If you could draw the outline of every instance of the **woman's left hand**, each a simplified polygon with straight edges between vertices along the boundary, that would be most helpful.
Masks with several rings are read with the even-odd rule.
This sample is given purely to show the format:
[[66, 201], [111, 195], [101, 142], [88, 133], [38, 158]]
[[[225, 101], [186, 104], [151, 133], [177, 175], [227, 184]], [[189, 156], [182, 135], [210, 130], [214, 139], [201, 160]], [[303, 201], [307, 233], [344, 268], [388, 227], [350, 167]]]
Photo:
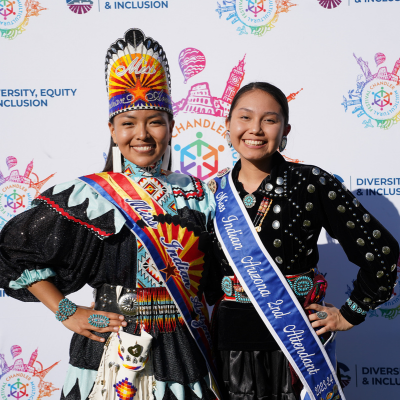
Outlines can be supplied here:
[[[327, 332], [334, 331], [346, 331], [350, 329], [354, 326], [345, 319], [340, 312], [340, 310], [335, 307], [331, 304], [325, 302], [325, 307], [318, 304], [312, 304], [305, 309], [310, 310], [315, 310], [316, 312], [308, 316], [309, 319], [313, 328], [322, 328], [316, 331], [317, 335], [321, 335]], [[325, 312], [328, 316], [324, 319], [320, 319], [317, 314], [317, 312]]]

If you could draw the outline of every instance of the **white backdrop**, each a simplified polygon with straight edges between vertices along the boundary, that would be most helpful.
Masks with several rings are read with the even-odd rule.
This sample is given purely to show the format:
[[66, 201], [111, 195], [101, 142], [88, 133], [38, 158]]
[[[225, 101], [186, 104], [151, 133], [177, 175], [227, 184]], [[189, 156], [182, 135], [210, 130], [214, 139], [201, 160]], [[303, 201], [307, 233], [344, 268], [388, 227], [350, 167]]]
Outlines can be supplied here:
[[[258, 80], [266, 80], [278, 86], [289, 96], [291, 131], [285, 156], [319, 166], [338, 175], [367, 208], [400, 240], [400, 172], [398, 159], [399, 133], [399, 73], [395, 66], [400, 54], [398, 43], [398, 28], [400, 1], [356, 0], [256, 0], [261, 9], [256, 18], [253, 6], [246, 0], [210, 0], [124, 1], [85, 0], [68, 2], [61, 0], [0, 1], [0, 111], [1, 115], [0, 176], [0, 229], [13, 216], [28, 208], [37, 193], [55, 184], [103, 169], [109, 142], [107, 98], [104, 79], [104, 58], [108, 46], [132, 27], [138, 27], [162, 44], [167, 54], [172, 76], [172, 96], [177, 114], [173, 143], [173, 170], [186, 172], [208, 179], [218, 170], [234, 164], [238, 155], [229, 149], [224, 138], [224, 117], [227, 95], [241, 79], [243, 84]], [[5, 296], [0, 288], [0, 400], [16, 398], [25, 390], [31, 400], [59, 397], [68, 361], [69, 332], [41, 304], [23, 304]], [[348, 399], [365, 399], [398, 398], [400, 381], [398, 334], [400, 326], [400, 293], [397, 287], [395, 298], [380, 309], [369, 314], [364, 324], [338, 336], [338, 357], [347, 386], [345, 390]], [[340, 307], [347, 298], [358, 269], [349, 263], [339, 245], [324, 234], [320, 239], [320, 270], [328, 275], [329, 286], [327, 300]], [[91, 289], [87, 288], [69, 297], [80, 304], [91, 304]], [[243, 59], [242, 71], [232, 73]]]

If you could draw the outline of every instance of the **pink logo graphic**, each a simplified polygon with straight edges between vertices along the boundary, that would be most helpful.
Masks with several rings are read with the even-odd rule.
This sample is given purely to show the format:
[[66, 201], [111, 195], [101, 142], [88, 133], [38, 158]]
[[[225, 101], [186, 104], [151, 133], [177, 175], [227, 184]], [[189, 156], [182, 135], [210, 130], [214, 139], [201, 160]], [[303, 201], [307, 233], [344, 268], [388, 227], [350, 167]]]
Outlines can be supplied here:
[[320, 4], [322, 7], [330, 9], [338, 7], [341, 3], [343, 1], [339, 0], [318, 0]]
[[6, 158], [6, 162], [8, 169], [12, 168], [13, 167], [17, 164], [17, 159], [15, 157], [11, 156], [10, 156]]
[[91, 0], [67, 0], [67, 5], [71, 11], [77, 14], [84, 14], [90, 11], [93, 6], [93, 1]]
[[15, 345], [11, 347], [11, 353], [13, 357], [14, 358], [21, 354], [22, 350], [20, 346], [16, 345]]
[[6, 163], [9, 170], [12, 169], [8, 176], [4, 176], [0, 169], [0, 230], [4, 226], [7, 221], [24, 210], [29, 209], [31, 204], [32, 200], [38, 196], [44, 184], [55, 175], [53, 174], [41, 181], [40, 181], [38, 176], [33, 172], [33, 160], [29, 163], [23, 175], [21, 175], [18, 169], [13, 169], [17, 164], [17, 158], [10, 156], [6, 158]]
[[[27, 397], [31, 400], [40, 400], [44, 397], [51, 397], [54, 391], [59, 390], [50, 382], [44, 382], [46, 376], [59, 362], [55, 363], [44, 370], [42, 363], [37, 360], [38, 354], [38, 348], [31, 355], [28, 364], [24, 363], [23, 358], [16, 359], [13, 365], [8, 366], [4, 354], [0, 354], [0, 377], [1, 399], [13, 398], [20, 399]], [[21, 354], [22, 350], [20, 346], [12, 346], [11, 351], [14, 358]]]
[[206, 60], [204, 54], [200, 51], [194, 48], [187, 48], [182, 50], [179, 56], [179, 65], [181, 69], [183, 75], [185, 79], [184, 82], [186, 85], [187, 80], [203, 71], [206, 65]]
[[245, 55], [237, 66], [233, 68], [228, 79], [224, 92], [221, 98], [211, 96], [209, 84], [205, 82], [193, 85], [190, 90], [187, 97], [177, 102], [173, 103], [173, 109], [175, 116], [180, 112], [187, 113], [203, 114], [217, 116], [225, 117], [228, 115], [231, 102], [233, 98], [239, 89], [243, 80], [245, 73], [244, 69], [245, 61], [244, 63]]
[[382, 53], [377, 53], [375, 56], [375, 61], [377, 66], [378, 66], [384, 62], [385, 62], [386, 58], [386, 56]]

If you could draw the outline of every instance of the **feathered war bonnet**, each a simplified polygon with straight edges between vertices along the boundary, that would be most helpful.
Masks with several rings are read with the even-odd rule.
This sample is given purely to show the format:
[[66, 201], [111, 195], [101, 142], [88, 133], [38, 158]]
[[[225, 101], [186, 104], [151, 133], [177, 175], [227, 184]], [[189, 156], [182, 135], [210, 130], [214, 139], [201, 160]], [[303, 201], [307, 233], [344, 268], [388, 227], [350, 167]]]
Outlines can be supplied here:
[[173, 114], [171, 98], [171, 85], [168, 61], [161, 45], [156, 41], [148, 37], [139, 29], [130, 29], [125, 33], [124, 38], [119, 39], [109, 47], [106, 57], [105, 68], [106, 85], [109, 97], [109, 119], [120, 113], [132, 110], [160, 110]]

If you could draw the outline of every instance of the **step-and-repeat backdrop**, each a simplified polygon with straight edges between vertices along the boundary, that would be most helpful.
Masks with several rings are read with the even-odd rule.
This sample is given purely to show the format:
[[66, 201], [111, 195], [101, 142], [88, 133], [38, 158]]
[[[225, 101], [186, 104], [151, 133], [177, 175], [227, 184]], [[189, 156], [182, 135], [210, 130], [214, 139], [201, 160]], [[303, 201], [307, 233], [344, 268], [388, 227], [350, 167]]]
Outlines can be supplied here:
[[[288, 97], [292, 128], [284, 154], [288, 160], [318, 165], [337, 175], [372, 213], [400, 240], [400, 171], [398, 157], [400, 138], [400, 48], [398, 44], [400, 0], [130, 0], [0, 0], [0, 130], [0, 229], [12, 218], [30, 207], [32, 200], [41, 192], [52, 185], [103, 169], [109, 144], [108, 103], [104, 79], [104, 60], [107, 47], [131, 27], [138, 27], [162, 44], [168, 56], [172, 77], [172, 93], [176, 122], [172, 141], [173, 170], [208, 180], [224, 167], [232, 167], [238, 159], [238, 154], [227, 146], [224, 121], [234, 95], [241, 85], [257, 80], [268, 81], [280, 87]], [[0, 288], [0, 400], [59, 398], [68, 362], [68, 349], [71, 332], [65, 329], [43, 305], [34, 303], [22, 303], [10, 298]], [[398, 397], [400, 382], [399, 338], [400, 324], [400, 289], [396, 288], [394, 298], [380, 308], [369, 313], [364, 324], [338, 335], [338, 359], [347, 398], [371, 400]], [[347, 259], [339, 244], [324, 233], [320, 239], [320, 267], [329, 281], [327, 301], [341, 307], [352, 288], [358, 270]], [[85, 288], [69, 297], [78, 304], [89, 305], [92, 299], [91, 288]]]

